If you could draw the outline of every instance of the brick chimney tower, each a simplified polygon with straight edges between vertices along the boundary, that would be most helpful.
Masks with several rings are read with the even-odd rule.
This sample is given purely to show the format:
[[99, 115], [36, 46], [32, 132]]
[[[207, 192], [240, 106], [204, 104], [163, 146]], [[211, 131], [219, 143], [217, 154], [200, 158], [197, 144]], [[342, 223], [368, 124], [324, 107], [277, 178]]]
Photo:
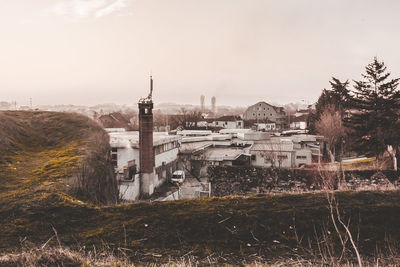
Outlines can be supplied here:
[[153, 107], [152, 95], [153, 89], [153, 80], [151, 75], [150, 77], [150, 92], [147, 98], [140, 99], [138, 104], [139, 110], [139, 147], [140, 169], [140, 191], [142, 196], [149, 196], [153, 194], [154, 190], [154, 165], [153, 140], [153, 115], [152, 111]]

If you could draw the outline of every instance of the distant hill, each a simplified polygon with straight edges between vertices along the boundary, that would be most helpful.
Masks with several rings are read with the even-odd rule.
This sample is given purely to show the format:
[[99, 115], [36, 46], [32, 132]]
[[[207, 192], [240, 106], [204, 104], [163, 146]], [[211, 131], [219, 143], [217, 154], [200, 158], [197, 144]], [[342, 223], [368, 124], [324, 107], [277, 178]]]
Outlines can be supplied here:
[[55, 193], [98, 204], [110, 204], [116, 202], [118, 193], [109, 154], [109, 148], [108, 135], [97, 123], [82, 115], [67, 113], [35, 111], [0, 111], [0, 205], [6, 201], [33, 202], [37, 196], [44, 197], [49, 194]]

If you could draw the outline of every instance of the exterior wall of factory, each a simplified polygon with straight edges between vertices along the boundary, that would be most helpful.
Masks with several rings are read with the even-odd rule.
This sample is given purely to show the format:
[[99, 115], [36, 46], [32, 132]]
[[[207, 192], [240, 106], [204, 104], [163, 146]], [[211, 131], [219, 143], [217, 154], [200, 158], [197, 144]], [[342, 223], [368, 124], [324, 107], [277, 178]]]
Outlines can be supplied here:
[[289, 139], [276, 139], [267, 142], [259, 143], [255, 143], [250, 149], [250, 153], [252, 156], [251, 161], [251, 165], [261, 167], [289, 168], [296, 168], [302, 165], [311, 164], [312, 162], [312, 153], [310, 149], [296, 142], [296, 143]]
[[127, 147], [125, 148], [116, 148], [117, 152], [117, 169], [121, 169], [121, 170], [128, 167], [128, 162], [131, 161], [135, 161], [135, 163], [137, 167], [141, 165], [140, 164], [139, 149], [135, 149], [131, 147]]
[[307, 165], [312, 163], [312, 151], [309, 149], [302, 149], [300, 150], [295, 150], [295, 167], [299, 167], [303, 165]]
[[177, 163], [181, 136], [171, 136], [154, 132], [154, 141], [152, 151], [154, 165], [152, 169], [152, 175], [147, 175], [147, 173], [142, 173], [140, 169], [140, 149], [137, 142], [138, 136], [138, 132], [128, 132], [114, 133], [110, 132], [110, 141], [112, 148], [112, 157], [114, 161], [115, 167], [120, 184], [120, 192], [122, 199], [129, 201], [138, 200], [141, 196], [143, 186], [148, 187], [148, 193], [152, 194], [156, 188], [162, 184], [171, 177], [172, 173], [177, 169]]
[[251, 164], [252, 166], [263, 167], [290, 168], [292, 167], [292, 152], [286, 151], [272, 152], [274, 151], [251, 151]]
[[136, 174], [133, 179], [133, 181], [120, 181], [119, 184], [120, 199], [131, 201], [140, 199], [140, 175]]

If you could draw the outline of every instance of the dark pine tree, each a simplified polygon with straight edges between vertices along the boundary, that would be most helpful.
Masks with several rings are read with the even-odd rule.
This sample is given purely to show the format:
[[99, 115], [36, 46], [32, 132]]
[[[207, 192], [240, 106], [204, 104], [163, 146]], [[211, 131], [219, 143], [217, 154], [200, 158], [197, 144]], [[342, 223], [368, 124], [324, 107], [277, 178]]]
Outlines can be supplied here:
[[349, 83], [348, 79], [344, 82], [342, 82], [338, 79], [334, 77], [332, 77], [332, 81], [330, 81], [331, 86], [332, 90], [330, 91], [331, 97], [331, 105], [334, 105], [337, 111], [339, 111], [342, 116], [344, 115], [344, 112], [348, 105], [350, 97], [350, 90], [348, 89]]
[[378, 158], [384, 153], [390, 144], [393, 148], [397, 150], [399, 145], [398, 136], [399, 136], [398, 117], [398, 113], [400, 106], [400, 95], [397, 89], [399, 82], [399, 78], [393, 79], [389, 79], [390, 73], [382, 60], [381, 62], [375, 57], [372, 63], [368, 64], [365, 69], [365, 74], [362, 74], [363, 79], [355, 82], [353, 94], [349, 102], [348, 111], [348, 115], [345, 119], [345, 126], [349, 129], [349, 133], [353, 142], [354, 150], [370, 156], [375, 156]]
[[350, 98], [350, 92], [348, 88], [349, 81], [342, 82], [338, 79], [332, 76], [332, 82], [330, 80], [331, 90], [324, 89], [321, 94], [316, 104], [315, 111], [311, 113], [308, 118], [308, 122], [307, 123], [309, 132], [314, 134], [316, 133], [315, 124], [320, 118], [324, 111], [329, 108], [334, 107], [335, 111], [339, 111], [343, 118], [344, 111], [345, 111], [348, 105], [348, 102]]

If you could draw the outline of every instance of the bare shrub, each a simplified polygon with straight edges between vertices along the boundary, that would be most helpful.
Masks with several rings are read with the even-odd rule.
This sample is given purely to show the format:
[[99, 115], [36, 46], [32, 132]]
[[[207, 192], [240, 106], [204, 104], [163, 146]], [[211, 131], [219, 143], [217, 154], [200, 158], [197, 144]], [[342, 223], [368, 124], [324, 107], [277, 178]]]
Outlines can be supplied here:
[[[322, 232], [322, 237], [327, 253], [323, 254], [321, 253], [322, 258], [328, 255], [332, 262], [336, 260], [339, 262], [343, 259], [346, 259], [347, 245], [348, 241], [350, 241], [351, 246], [355, 253], [357, 258], [358, 265], [362, 267], [362, 260], [359, 251], [349, 227], [350, 223], [350, 219], [346, 221], [342, 217], [339, 206], [339, 201], [335, 197], [335, 190], [340, 186], [341, 182], [345, 180], [343, 173], [337, 171], [337, 172], [319, 170], [322, 186], [323, 190], [325, 191], [328, 204], [328, 208], [331, 221], [337, 235], [340, 241], [341, 249], [340, 256], [336, 256], [333, 246], [328, 245], [333, 242], [330, 242], [328, 237], [329, 231], [325, 227]], [[321, 251], [320, 245], [318, 245], [319, 251]], [[318, 239], [317, 233], [316, 238]]]
[[332, 162], [336, 161], [335, 160], [336, 148], [340, 143], [345, 135], [345, 129], [343, 125], [342, 118], [340, 112], [336, 110], [333, 106], [329, 106], [329, 107], [325, 109], [320, 118], [321, 119], [317, 121], [316, 126], [317, 132], [322, 135], [327, 143], [328, 147], [327, 148]]
[[88, 200], [97, 204], [114, 204], [118, 202], [118, 194], [119, 196], [118, 188], [111, 161], [110, 148], [107, 134], [103, 132], [95, 132], [97, 133], [92, 133], [87, 142], [87, 149], [80, 165], [77, 169], [76, 173], [69, 182], [73, 194], [79, 198]]

